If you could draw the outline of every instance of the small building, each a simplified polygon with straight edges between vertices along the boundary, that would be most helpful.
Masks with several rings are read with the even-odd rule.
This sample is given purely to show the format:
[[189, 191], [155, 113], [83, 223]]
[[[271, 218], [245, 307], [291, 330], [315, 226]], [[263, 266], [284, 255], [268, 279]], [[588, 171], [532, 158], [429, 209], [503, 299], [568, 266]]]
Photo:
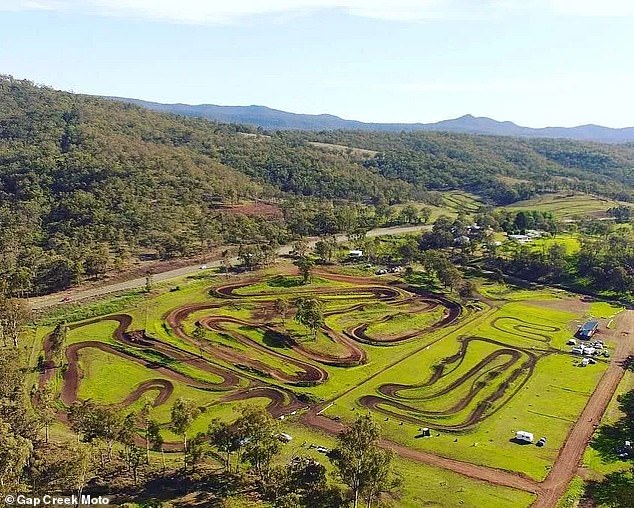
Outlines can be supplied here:
[[532, 433], [524, 431], [517, 431], [515, 436], [515, 440], [518, 441], [529, 443], [533, 443], [534, 439], [534, 437]]
[[511, 234], [507, 235], [507, 237], [512, 240], [514, 240], [521, 244], [530, 242], [532, 239], [528, 235], [522, 234]]
[[362, 258], [363, 256], [363, 251], [361, 250], [350, 250], [348, 254], [349, 257], [352, 258]]
[[582, 325], [577, 331], [577, 335], [580, 339], [587, 340], [591, 338], [598, 330], [599, 324], [598, 320], [589, 320]]

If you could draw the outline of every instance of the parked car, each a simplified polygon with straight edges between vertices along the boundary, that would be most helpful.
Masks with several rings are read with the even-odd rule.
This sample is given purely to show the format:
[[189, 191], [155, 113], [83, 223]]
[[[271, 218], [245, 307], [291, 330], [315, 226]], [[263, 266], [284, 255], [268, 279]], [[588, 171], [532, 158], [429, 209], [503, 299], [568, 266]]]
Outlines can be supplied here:
[[375, 274], [378, 275], [383, 275], [387, 273], [388, 272], [384, 269], [380, 269], [376, 270]]
[[547, 441], [546, 437], [541, 437], [537, 443], [536, 442], [536, 446], [542, 447], [545, 446], [545, 445]]
[[322, 453], [327, 454], [329, 451], [329, 449], [325, 447], [321, 446], [319, 446], [315, 449], [320, 453]]

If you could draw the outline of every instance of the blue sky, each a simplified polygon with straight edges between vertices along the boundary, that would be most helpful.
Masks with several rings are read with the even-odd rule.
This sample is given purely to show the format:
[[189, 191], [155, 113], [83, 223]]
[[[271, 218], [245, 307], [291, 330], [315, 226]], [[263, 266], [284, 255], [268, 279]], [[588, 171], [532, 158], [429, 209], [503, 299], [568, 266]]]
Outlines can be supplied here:
[[627, 0], [209, 0], [0, 0], [0, 72], [62, 89], [85, 93], [124, 96], [164, 102], [209, 103], [233, 105], [259, 104], [300, 113], [328, 113], [365, 121], [396, 122], [431, 122], [470, 113], [537, 127], [597, 123], [614, 127], [634, 126], [634, 66], [631, 62], [634, 51], [634, 2]]

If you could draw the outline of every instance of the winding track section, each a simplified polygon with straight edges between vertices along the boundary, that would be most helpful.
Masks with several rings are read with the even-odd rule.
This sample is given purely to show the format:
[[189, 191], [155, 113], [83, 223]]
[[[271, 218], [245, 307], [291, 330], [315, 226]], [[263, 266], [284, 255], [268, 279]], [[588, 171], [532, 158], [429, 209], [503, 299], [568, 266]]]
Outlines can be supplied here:
[[[332, 341], [338, 344], [342, 352], [338, 354], [315, 350], [291, 337], [269, 322], [254, 319], [248, 320], [213, 314], [226, 305], [242, 299], [257, 299], [259, 306], [272, 306], [278, 293], [262, 291], [244, 295], [238, 294], [239, 290], [262, 281], [262, 278], [254, 278], [216, 288], [211, 292], [222, 300], [182, 306], [169, 312], [165, 318], [166, 325], [181, 339], [201, 352], [197, 354], [146, 334], [144, 330], [129, 330], [132, 323], [131, 316], [124, 314], [106, 316], [68, 325], [71, 330], [105, 321], [114, 321], [117, 325], [111, 343], [89, 340], [68, 345], [64, 352], [66, 364], [60, 398], [67, 406], [77, 400], [82, 374], [80, 366], [80, 353], [91, 348], [135, 362], [164, 376], [140, 383], [120, 405], [126, 406], [135, 402], [148, 392], [157, 392], [153, 404], [158, 405], [166, 402], [174, 391], [174, 381], [202, 390], [231, 392], [222, 400], [233, 401], [241, 398], [268, 397], [271, 401], [269, 409], [274, 413], [302, 406], [292, 392], [264, 383], [258, 377], [244, 372], [236, 373], [235, 368], [246, 368], [285, 384], [302, 386], [324, 382], [328, 376], [327, 371], [313, 363], [346, 367], [363, 364], [367, 359], [365, 351], [358, 343], [363, 341], [354, 334], [339, 333], [325, 324], [321, 330]], [[449, 300], [436, 300], [428, 295], [421, 297], [407, 291], [408, 287], [392, 287], [357, 278], [322, 273], [326, 278], [360, 285], [346, 288], [325, 288], [301, 287], [292, 293], [297, 296], [318, 294], [322, 298], [354, 298], [362, 302], [351, 307], [328, 311], [327, 316], [346, 313], [374, 302], [382, 302], [397, 306], [414, 303], [423, 311], [444, 304], [448, 309], [441, 322], [429, 327], [441, 326], [458, 318], [460, 307]], [[201, 317], [196, 323], [207, 329], [228, 335], [245, 347], [246, 353], [211, 341], [195, 340], [186, 333], [183, 324], [193, 312], [209, 310], [213, 315]], [[297, 354], [293, 356], [276, 351], [254, 340], [240, 330], [246, 328], [257, 329], [273, 335]], [[39, 382], [44, 383], [51, 378], [55, 370], [53, 345], [50, 336], [44, 340], [45, 368]], [[177, 368], [184, 363], [195, 369], [218, 378], [217, 382], [192, 377]], [[394, 343], [425, 333], [426, 329], [389, 340]], [[247, 353], [255, 350], [261, 359], [253, 358]], [[266, 362], [267, 358], [275, 360], [277, 367]]]
[[[362, 406], [387, 416], [420, 425], [428, 425], [447, 432], [468, 430], [500, 410], [528, 382], [540, 357], [557, 352], [547, 345], [551, 334], [560, 329], [556, 327], [532, 323], [513, 317], [498, 317], [490, 324], [496, 329], [521, 339], [543, 343], [541, 349], [519, 347], [490, 338], [473, 336], [460, 338], [460, 347], [457, 353], [442, 360], [435, 366], [429, 379], [413, 385], [385, 384], [380, 386], [377, 394], [364, 395], [358, 400]], [[498, 348], [485, 356], [464, 372], [458, 372], [468, 354], [469, 346], [475, 343], [491, 345]], [[453, 405], [445, 409], [426, 409], [426, 405], [459, 390], [465, 392]], [[492, 382], [497, 382], [497, 388], [474, 405], [475, 398]], [[470, 413], [459, 417], [466, 409]]]
[[[382, 445], [395, 451], [403, 457], [452, 471], [487, 482], [537, 493], [536, 507], [554, 507], [574, 473], [593, 430], [593, 423], [600, 419], [623, 374], [626, 361], [634, 352], [634, 336], [627, 336], [634, 328], [634, 311], [625, 311], [617, 323], [617, 332], [622, 335], [612, 362], [589, 401], [577, 424], [573, 427], [546, 481], [539, 483], [520, 475], [464, 462], [410, 449], [388, 440], [383, 440]], [[94, 347], [111, 354], [118, 355], [153, 369], [169, 379], [158, 378], [142, 382], [120, 403], [124, 406], [132, 404], [148, 392], [157, 392], [152, 404], [156, 406], [166, 403], [175, 389], [172, 381], [184, 382], [202, 389], [208, 388], [195, 385], [200, 382], [105, 343], [93, 341], [70, 345], [66, 352], [68, 371], [77, 371], [64, 376], [63, 401], [70, 404], [76, 397], [81, 375], [78, 367], [79, 353], [83, 348]], [[245, 380], [243, 375], [207, 361], [213, 372], [223, 380], [213, 387], [230, 390], [219, 402], [229, 402], [258, 397], [269, 398], [268, 410], [276, 417], [304, 406], [289, 390], [247, 379], [247, 387], [239, 387]], [[103, 319], [114, 319], [119, 325], [112, 336], [117, 342], [140, 347], [150, 347], [168, 356], [174, 353], [185, 355], [180, 361], [195, 361], [192, 354], [148, 337], [142, 332], [126, 332], [132, 319], [124, 314], [71, 325], [73, 328], [95, 323]], [[493, 369], [518, 371], [518, 362], [522, 362], [522, 354], [544, 355], [551, 353], [548, 348], [530, 346], [531, 352], [521, 348], [503, 348], [493, 357], [489, 355], [467, 373], [467, 377], [475, 380], [469, 393], [472, 394], [479, 376], [487, 373], [486, 366], [498, 360]], [[379, 396], [402, 403], [416, 397], [407, 396], [407, 390], [433, 384], [459, 365], [462, 360], [449, 357], [434, 372], [430, 379], [418, 385], [384, 385], [379, 388]], [[492, 323], [495, 328], [508, 333], [509, 329], [529, 341], [546, 343], [548, 334], [556, 331], [545, 327], [540, 330], [530, 327], [515, 318], [501, 318]], [[303, 419], [306, 424], [328, 432], [338, 432], [343, 428], [339, 423], [317, 414], [318, 406], [312, 408]], [[45, 370], [40, 377], [41, 383], [51, 378], [55, 368], [49, 338], [45, 342]], [[356, 333], [347, 330], [347, 337], [356, 342], [373, 341], [380, 344], [384, 338], [362, 336], [366, 329], [355, 327]], [[234, 291], [245, 284], [220, 287], [218, 295], [228, 299], [243, 298]], [[390, 299], [397, 304], [399, 298], [392, 287], [379, 293], [381, 299]], [[367, 279], [321, 274], [337, 280], [367, 284]], [[185, 314], [174, 314], [176, 321], [194, 311], [190, 308], [177, 310]], [[240, 323], [245, 326], [262, 325], [254, 322]], [[303, 351], [304, 356], [314, 361], [320, 361]], [[520, 364], [521, 368], [530, 367], [531, 361]], [[179, 445], [175, 443], [169, 449], [177, 450]], [[259, 296], [265, 299], [272, 296], [263, 294]], [[400, 340], [408, 340], [413, 337], [401, 337]], [[210, 309], [219, 304], [205, 306]]]

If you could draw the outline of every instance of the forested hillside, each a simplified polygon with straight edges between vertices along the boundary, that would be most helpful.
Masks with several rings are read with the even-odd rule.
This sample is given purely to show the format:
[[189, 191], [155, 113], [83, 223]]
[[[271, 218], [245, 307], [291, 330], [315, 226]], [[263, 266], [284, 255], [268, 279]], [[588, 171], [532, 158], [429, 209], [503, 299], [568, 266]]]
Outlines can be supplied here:
[[[381, 225], [386, 206], [412, 200], [437, 202], [437, 190], [462, 189], [479, 193], [493, 203], [508, 203], [546, 190], [577, 189], [629, 200], [632, 196], [634, 148], [544, 140], [531, 141], [477, 136], [423, 133], [382, 133], [335, 131], [319, 133], [258, 131], [251, 128], [155, 113], [130, 105], [52, 90], [0, 76], [0, 274], [15, 295], [35, 294], [66, 287], [84, 276], [98, 275], [149, 250], [164, 258], [191, 254], [221, 243], [282, 243], [299, 234], [325, 234]], [[230, 205], [258, 199], [273, 203], [283, 211], [276, 217], [236, 213]], [[371, 151], [324, 147], [314, 142], [339, 144]]]

